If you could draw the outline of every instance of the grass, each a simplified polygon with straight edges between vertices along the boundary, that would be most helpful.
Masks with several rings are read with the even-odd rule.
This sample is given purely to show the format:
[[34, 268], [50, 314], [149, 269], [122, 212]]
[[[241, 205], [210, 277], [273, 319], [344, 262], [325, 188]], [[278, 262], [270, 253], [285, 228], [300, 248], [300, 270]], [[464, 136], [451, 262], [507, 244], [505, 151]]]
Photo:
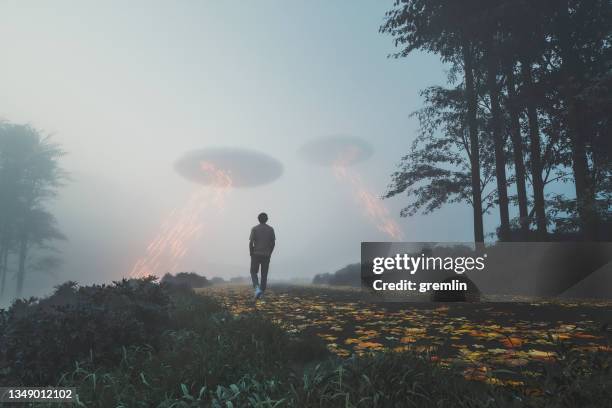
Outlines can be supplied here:
[[[67, 356], [71, 367], [47, 374], [56, 379], [50, 385], [77, 387], [80, 407], [394, 407], [612, 407], [612, 361], [609, 353], [583, 353], [558, 343], [557, 360], [540, 364], [537, 375], [523, 373], [520, 381], [501, 383], [495, 379], [504, 373], [476, 370], [466, 378], [465, 367], [460, 365], [441, 365], [433, 356], [426, 353], [382, 351], [343, 359], [331, 353], [319, 336], [291, 333], [257, 313], [232, 314], [213, 299], [188, 291], [172, 292], [165, 288], [159, 293], [151, 282], [138, 289], [155, 294], [155, 299], [162, 299], [163, 311], [168, 317], [149, 341], [145, 337], [130, 344], [116, 344], [112, 354], [115, 358], [98, 358], [95, 353]], [[20, 318], [5, 313], [2, 328], [20, 327], [27, 313], [20, 313]], [[155, 303], [145, 296], [139, 298], [139, 308], [151, 309]], [[97, 293], [122, 293], [127, 289], [120, 284], [118, 289], [109, 288]], [[8, 344], [3, 336], [1, 344]], [[8, 378], [5, 372], [2, 382]]]
[[[210, 358], [215, 349], [207, 353], [200, 348], [185, 350], [195, 339], [192, 333], [172, 334], [172, 341], [176, 349], [156, 352], [148, 347], [132, 347], [126, 350], [120, 365], [111, 370], [95, 370], [79, 367], [62, 380], [62, 385], [77, 386], [83, 406], [106, 407], [114, 406], [131, 407], [244, 407], [489, 407], [610, 407], [611, 385], [610, 361], [606, 355], [592, 355], [590, 360], [575, 359], [568, 354], [568, 359], [549, 367], [543, 368], [544, 375], [536, 380], [525, 378], [525, 383], [515, 387], [491, 385], [485, 382], [465, 380], [461, 370], [442, 367], [431, 362], [426, 356], [409, 353], [384, 352], [342, 360], [337, 358], [327, 359], [318, 364], [292, 367], [286, 364], [287, 360], [274, 359], [272, 354], [262, 366], [251, 366], [252, 360], [240, 367], [233, 365], [236, 361], [219, 361], [220, 355]], [[251, 350], [261, 346], [252, 342]]]

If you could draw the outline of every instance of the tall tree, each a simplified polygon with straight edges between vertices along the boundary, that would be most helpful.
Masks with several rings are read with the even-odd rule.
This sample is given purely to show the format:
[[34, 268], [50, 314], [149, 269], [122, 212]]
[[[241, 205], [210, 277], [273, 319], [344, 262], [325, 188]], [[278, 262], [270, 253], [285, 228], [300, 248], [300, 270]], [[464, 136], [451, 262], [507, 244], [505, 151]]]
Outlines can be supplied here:
[[[510, 238], [510, 223], [508, 201], [506, 169], [505, 146], [503, 131], [502, 115], [500, 105], [500, 88], [497, 80], [498, 68], [498, 58], [494, 49], [493, 41], [490, 39], [485, 41], [485, 45], [487, 72], [487, 84], [491, 113], [491, 120], [492, 136], [494, 144], [496, 176], [498, 196], [498, 206], [500, 214], [500, 239], [507, 242]], [[494, 32], [490, 34], [494, 36], [498, 33]]]
[[611, 5], [609, 1], [595, 0], [591, 1], [565, 0], [557, 0], [555, 5], [556, 17], [553, 28], [557, 42], [561, 63], [560, 71], [562, 80], [561, 87], [563, 92], [567, 118], [567, 132], [569, 137], [574, 178], [577, 210], [585, 239], [595, 239], [598, 218], [596, 207], [596, 188], [592, 170], [589, 165], [589, 145], [593, 139], [592, 129], [587, 122], [589, 112], [588, 102], [579, 97], [581, 90], [588, 87], [593, 74], [591, 66], [598, 66], [598, 59], [602, 57], [601, 50], [609, 49], [611, 37], [610, 29]]
[[542, 165], [541, 148], [540, 129], [534, 88], [535, 88], [532, 76], [532, 64], [529, 57], [523, 56], [521, 63], [521, 70], [524, 87], [524, 98], [528, 120], [531, 173], [534, 201], [534, 207], [536, 219], [537, 233], [539, 239], [545, 239], [547, 232], [547, 223], [545, 206], [544, 187], [544, 182], [542, 176], [543, 169]]
[[[474, 234], [476, 242], [483, 240], [481, 208], [484, 171], [479, 167], [490, 152], [481, 150], [490, 142], [495, 159], [496, 198], [500, 216], [499, 239], [507, 239], [509, 231], [510, 198], [507, 190], [509, 183], [515, 182], [522, 240], [531, 236], [530, 223], [535, 223], [537, 240], [549, 240], [549, 221], [554, 220], [554, 235], [561, 225], [576, 225], [579, 234], [588, 239], [601, 239], [601, 233], [610, 220], [612, 200], [611, 130], [612, 92], [612, 3], [608, 0], [544, 0], [536, 2], [525, 0], [470, 0], [459, 2], [447, 0], [396, 0], [379, 31], [393, 35], [395, 47], [401, 48], [394, 57], [404, 57], [415, 50], [432, 52], [451, 65], [451, 73], [463, 73], [463, 127], [467, 134], [471, 197], [474, 214]], [[574, 182], [576, 199], [569, 199], [555, 191], [564, 182]], [[447, 172], [448, 180], [436, 179], [437, 186], [456, 186], [456, 175]], [[404, 166], [404, 171], [416, 177], [419, 169]], [[506, 140], [508, 134], [512, 143], [512, 160]], [[511, 160], [514, 165], [514, 174], [507, 174]], [[572, 222], [559, 223], [559, 214]], [[425, 190], [412, 190], [415, 198]], [[444, 171], [438, 171], [435, 177], [443, 177]], [[528, 195], [528, 182], [533, 193]]]
[[470, 171], [473, 218], [474, 238], [475, 242], [484, 242], [484, 234], [481, 184], [480, 155], [479, 139], [477, 123], [477, 99], [474, 80], [473, 65], [474, 67], [473, 55], [469, 41], [464, 38], [462, 42], [462, 52], [464, 72], [465, 94], [467, 109], [467, 124], [469, 135], [469, 147]]
[[29, 249], [33, 246], [41, 247], [45, 247], [48, 242], [56, 240], [66, 240], [65, 236], [59, 231], [55, 217], [45, 210], [34, 208], [30, 208], [25, 211], [26, 218], [21, 221], [18, 248], [18, 266], [16, 278], [17, 279], [16, 288], [16, 293], [19, 297], [23, 290], [23, 286], [26, 273]]
[[[526, 121], [525, 125], [528, 140], [529, 166], [533, 198], [533, 208], [532, 212], [535, 216], [536, 234], [539, 241], [547, 238], [547, 223], [545, 202], [542, 148], [538, 108], [541, 103], [533, 77], [533, 65], [546, 50], [548, 46], [545, 33], [546, 15], [546, 1], [540, 2], [532, 2], [525, 0], [495, 0], [500, 6], [501, 26], [504, 36], [505, 69], [508, 97], [508, 108], [511, 121], [511, 134], [515, 156], [522, 147], [517, 145], [520, 133], [520, 113], [526, 113]], [[517, 64], [520, 65], [519, 81], [515, 81], [514, 70]], [[518, 180], [520, 170], [520, 163], [515, 166]], [[517, 179], [517, 190], [522, 189]], [[519, 208], [522, 214], [524, 209]]]
[[515, 181], [517, 192], [517, 197], [519, 212], [519, 220], [521, 235], [521, 240], [527, 240], [529, 232], [529, 219], [528, 200], [526, 184], [523, 143], [521, 132], [520, 113], [520, 109], [516, 91], [515, 66], [513, 58], [509, 57], [503, 63], [505, 71], [507, 96], [507, 108], [509, 119], [509, 131], [512, 144], [513, 161], [515, 170]]
[[[514, 168], [514, 180], [516, 187], [517, 202], [519, 213], [520, 240], [528, 240], [530, 231], [529, 208], [529, 197], [527, 193], [527, 171], [525, 165], [525, 153], [521, 122], [523, 108], [518, 93], [519, 78], [517, 78], [517, 68], [519, 56], [521, 54], [523, 45], [519, 38], [524, 34], [517, 29], [520, 25], [524, 25], [525, 16], [522, 9], [521, 0], [500, 0], [492, 3], [496, 6], [495, 20], [498, 24], [499, 38], [497, 50], [501, 67], [500, 74], [506, 79], [502, 92], [502, 109], [507, 122], [506, 128], [512, 145], [512, 160]], [[505, 89], [505, 98], [503, 94]]]
[[41, 247], [53, 240], [63, 239], [63, 235], [57, 230], [55, 219], [46, 209], [47, 202], [56, 195], [58, 189], [66, 179], [66, 174], [59, 165], [59, 158], [64, 154], [59, 146], [30, 126], [5, 123], [0, 123], [0, 198], [0, 259], [2, 292], [6, 283], [8, 259], [11, 252], [17, 254], [16, 293], [19, 297], [22, 293], [29, 250], [33, 245]]
[[451, 63], [462, 68], [464, 75], [465, 96], [467, 103], [467, 127], [469, 135], [471, 193], [473, 210], [474, 240], [479, 243], [484, 241], [482, 210], [479, 134], [476, 117], [477, 103], [476, 86], [474, 74], [475, 64], [473, 27], [470, 21], [464, 17], [477, 10], [480, 5], [478, 0], [471, 0], [455, 3], [442, 0], [395, 0], [392, 10], [387, 12], [384, 24], [380, 27], [380, 31], [394, 37], [395, 45], [401, 47], [401, 51], [392, 55], [397, 58], [406, 56], [413, 51], [418, 49], [439, 54], [443, 61]]
[[[472, 169], [470, 135], [466, 125], [468, 113], [466, 91], [462, 86], [452, 89], [447, 89], [435, 86], [423, 90], [421, 94], [425, 101], [425, 106], [412, 114], [418, 119], [420, 125], [419, 132], [411, 147], [410, 152], [402, 158], [399, 168], [392, 176], [392, 181], [384, 197], [388, 198], [405, 193], [409, 199], [408, 205], [401, 212], [401, 216], [409, 216], [421, 212], [426, 214], [434, 211], [446, 204], [464, 202], [468, 203], [474, 208], [482, 208], [479, 219], [495, 205], [496, 190], [488, 188], [495, 176], [493, 151], [490, 138], [479, 138], [482, 154], [478, 163], [479, 170], [482, 174], [481, 183], [478, 187], [479, 195], [482, 199], [479, 206], [474, 206], [473, 200], [471, 175]], [[484, 112], [480, 110], [477, 118], [481, 128], [486, 119]]]

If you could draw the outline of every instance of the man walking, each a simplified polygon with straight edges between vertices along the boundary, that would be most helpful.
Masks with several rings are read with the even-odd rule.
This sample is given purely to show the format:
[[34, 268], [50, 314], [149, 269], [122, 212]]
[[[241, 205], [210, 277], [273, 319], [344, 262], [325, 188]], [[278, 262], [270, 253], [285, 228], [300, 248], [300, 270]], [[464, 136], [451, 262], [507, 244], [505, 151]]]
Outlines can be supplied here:
[[[263, 212], [258, 215], [259, 224], [253, 227], [251, 230], [249, 241], [249, 247], [251, 259], [251, 263], [250, 272], [255, 293], [255, 300], [261, 297], [266, 289], [268, 269], [271, 255], [275, 245], [275, 233], [273, 228], [267, 224], [268, 216]], [[258, 282], [257, 272], [261, 266], [261, 282]]]

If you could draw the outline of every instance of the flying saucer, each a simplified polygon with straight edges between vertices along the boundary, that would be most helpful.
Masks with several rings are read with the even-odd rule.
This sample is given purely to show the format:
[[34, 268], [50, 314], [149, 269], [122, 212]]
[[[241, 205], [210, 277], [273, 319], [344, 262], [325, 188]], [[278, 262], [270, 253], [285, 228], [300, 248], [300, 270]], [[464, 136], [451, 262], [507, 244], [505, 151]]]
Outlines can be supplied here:
[[307, 161], [317, 165], [330, 166], [338, 165], [349, 166], [368, 159], [373, 153], [373, 147], [365, 141], [356, 137], [341, 135], [335, 135], [326, 137], [315, 139], [303, 145], [298, 151], [298, 155]]
[[174, 167], [179, 174], [188, 180], [204, 185], [214, 185], [218, 182], [220, 174], [231, 179], [231, 187], [251, 187], [269, 183], [280, 177], [283, 171], [283, 166], [278, 160], [266, 154], [254, 150], [243, 148], [216, 147], [196, 150], [188, 152], [175, 162]]

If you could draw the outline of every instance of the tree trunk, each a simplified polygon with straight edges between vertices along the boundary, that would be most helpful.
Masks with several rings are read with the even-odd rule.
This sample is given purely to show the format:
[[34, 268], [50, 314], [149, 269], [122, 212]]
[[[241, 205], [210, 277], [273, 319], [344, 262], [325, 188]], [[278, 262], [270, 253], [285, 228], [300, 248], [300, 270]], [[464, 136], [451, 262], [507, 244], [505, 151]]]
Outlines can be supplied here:
[[534, 194], [534, 205], [536, 217], [537, 234], [538, 240], [545, 240], [547, 235], [547, 223], [545, 210], [544, 193], [544, 183], [542, 177], [542, 170], [539, 125], [535, 100], [534, 102], [532, 71], [531, 63], [527, 58], [523, 58], [521, 62], [521, 69], [524, 86], [526, 90], [525, 101], [529, 127], [532, 183]]
[[571, 25], [568, 9], [570, 4], [566, 1], [561, 1], [559, 12], [560, 19], [559, 34], [562, 63], [561, 69], [564, 80], [563, 88], [567, 112], [568, 131], [572, 153], [572, 167], [574, 175], [577, 210], [584, 239], [589, 240], [595, 239], [597, 226], [597, 216], [595, 208], [595, 190], [587, 159], [586, 142], [588, 137], [586, 128], [582, 122], [582, 101], [575, 97], [575, 83], [579, 83], [581, 75], [580, 62], [576, 53], [572, 48], [570, 35]]
[[5, 286], [6, 282], [7, 267], [8, 261], [8, 246], [4, 245], [0, 250], [0, 273], [1, 277], [0, 286], [0, 296], [4, 295]]
[[484, 242], [484, 236], [481, 192], [479, 147], [477, 121], [476, 117], [477, 111], [477, 102], [474, 84], [473, 67], [473, 59], [470, 45], [467, 40], [464, 40], [463, 47], [463, 53], [467, 109], [467, 120], [470, 142], [471, 179], [472, 189], [473, 220], [474, 228], [474, 238], [475, 242]]
[[520, 116], [516, 94], [514, 68], [514, 62], [508, 61], [506, 64], [506, 72], [508, 99], [508, 108], [510, 116], [510, 132], [513, 149], [513, 154], [518, 202], [521, 240], [528, 240], [529, 224], [528, 206], [526, 184], [524, 159], [520, 123]]
[[[497, 81], [497, 59], [492, 55], [487, 55], [487, 85], [490, 98], [492, 121], [492, 134], [494, 143], [495, 157], [495, 165], [497, 185], [499, 213], [500, 213], [500, 232], [499, 237], [501, 241], [508, 241], [510, 238], [510, 227], [508, 203], [507, 180], [505, 167], [506, 163], [504, 151], [504, 142], [502, 134], [502, 120], [499, 103], [499, 89]], [[486, 51], [490, 53], [493, 47], [489, 46]]]
[[26, 269], [26, 262], [28, 247], [28, 242], [27, 237], [22, 237], [20, 244], [19, 253], [18, 272], [17, 277], [16, 296], [20, 297], [22, 292]]
[[568, 116], [576, 118], [568, 120], [568, 126], [570, 129], [570, 136], [572, 152], [572, 166], [575, 182], [575, 189], [577, 205], [577, 210], [583, 234], [584, 240], [596, 240], [597, 216], [595, 208], [595, 197], [591, 174], [589, 169], [585, 146], [583, 141], [583, 137], [578, 130], [574, 132], [571, 131], [571, 122], [579, 120], [579, 108], [575, 106], [570, 108], [572, 104], [568, 106], [569, 111]]

